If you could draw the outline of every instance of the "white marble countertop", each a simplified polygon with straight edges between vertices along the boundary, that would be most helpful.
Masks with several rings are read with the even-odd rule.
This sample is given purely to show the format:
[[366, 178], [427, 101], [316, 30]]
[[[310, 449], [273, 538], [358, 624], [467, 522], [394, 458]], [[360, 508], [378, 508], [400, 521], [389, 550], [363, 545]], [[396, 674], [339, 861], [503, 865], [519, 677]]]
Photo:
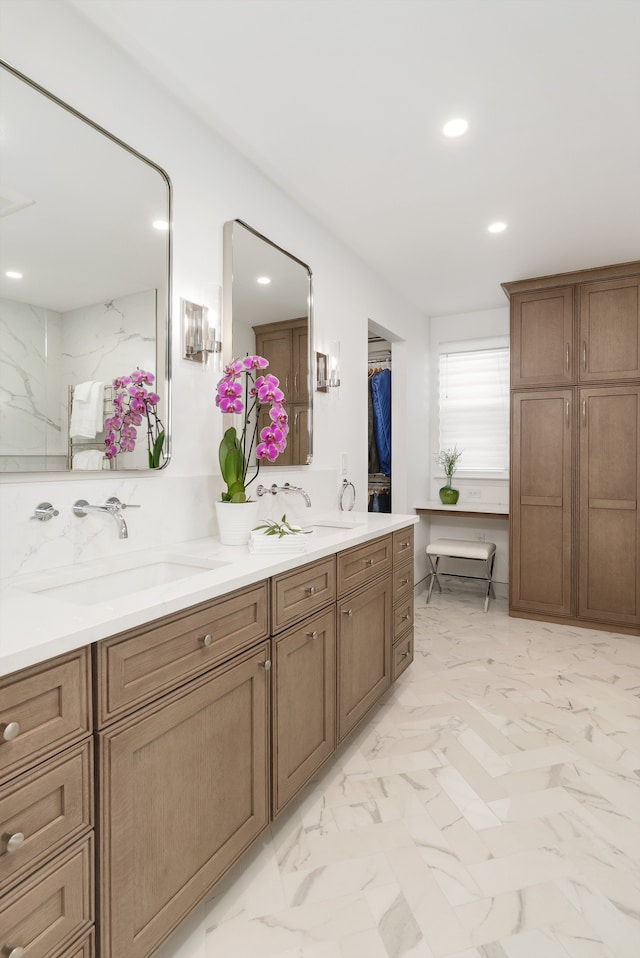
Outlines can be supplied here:
[[[313, 520], [314, 530], [309, 537], [308, 551], [301, 556], [289, 553], [261, 555], [251, 554], [246, 546], [225, 546], [215, 537], [192, 540], [130, 554], [121, 562], [133, 579], [136, 574], [136, 557], [138, 567], [170, 557], [227, 563], [165, 584], [92, 604], [77, 604], [41, 591], [65, 581], [91, 580], [114, 571], [119, 561], [112, 558], [87, 562], [59, 569], [13, 577], [0, 582], [0, 675], [5, 675], [104, 638], [207, 601], [261, 580], [418, 522], [419, 516], [351, 512], [328, 515]], [[346, 527], [323, 526], [323, 522], [350, 524]]]

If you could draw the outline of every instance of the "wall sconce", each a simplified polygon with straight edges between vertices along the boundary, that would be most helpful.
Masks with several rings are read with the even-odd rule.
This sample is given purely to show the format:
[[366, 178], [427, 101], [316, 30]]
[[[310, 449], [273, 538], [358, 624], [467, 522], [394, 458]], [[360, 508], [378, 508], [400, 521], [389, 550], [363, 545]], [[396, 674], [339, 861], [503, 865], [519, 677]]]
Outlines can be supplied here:
[[183, 358], [193, 362], [203, 364], [207, 362], [208, 355], [220, 353], [222, 349], [222, 343], [216, 338], [215, 315], [210, 316], [210, 310], [204, 305], [197, 304], [181, 298], [182, 333], [183, 337]]
[[340, 342], [334, 341], [329, 344], [328, 355], [316, 352], [316, 391], [327, 392], [330, 387], [340, 387]]

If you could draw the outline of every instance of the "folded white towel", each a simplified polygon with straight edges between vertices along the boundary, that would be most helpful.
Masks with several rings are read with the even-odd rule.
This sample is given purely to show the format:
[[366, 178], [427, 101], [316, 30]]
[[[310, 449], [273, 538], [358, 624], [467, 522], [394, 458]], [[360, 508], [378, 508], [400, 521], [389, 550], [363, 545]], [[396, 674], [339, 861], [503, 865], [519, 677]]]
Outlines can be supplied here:
[[72, 470], [101, 470], [103, 466], [103, 460], [104, 458], [102, 450], [83, 450], [78, 452], [73, 455], [72, 464]]
[[81, 383], [74, 387], [70, 421], [69, 434], [71, 438], [80, 437], [94, 439], [97, 433], [103, 431], [104, 413], [104, 383], [91, 381], [86, 383]]
[[276, 535], [268, 535], [260, 529], [252, 531], [248, 545], [249, 551], [255, 554], [275, 554], [285, 552], [300, 554], [307, 552], [309, 542], [309, 535], [303, 534], [295, 535], [287, 535], [280, 537]]

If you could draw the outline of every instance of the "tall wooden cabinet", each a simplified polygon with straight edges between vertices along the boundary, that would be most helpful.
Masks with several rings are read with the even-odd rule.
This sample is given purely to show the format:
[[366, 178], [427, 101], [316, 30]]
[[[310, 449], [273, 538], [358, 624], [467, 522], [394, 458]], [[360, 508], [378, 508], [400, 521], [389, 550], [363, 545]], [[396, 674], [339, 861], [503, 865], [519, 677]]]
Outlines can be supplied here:
[[[276, 465], [307, 464], [309, 451], [308, 433], [309, 385], [309, 338], [307, 317], [255, 326], [256, 353], [268, 359], [270, 365], [268, 371], [277, 377], [285, 394], [286, 406], [289, 418], [289, 436], [286, 450], [277, 459]], [[265, 410], [261, 426], [268, 424], [268, 418]]]
[[510, 609], [512, 614], [548, 618], [571, 618], [584, 624], [638, 632], [640, 618], [640, 262], [504, 284], [511, 306], [511, 456]]

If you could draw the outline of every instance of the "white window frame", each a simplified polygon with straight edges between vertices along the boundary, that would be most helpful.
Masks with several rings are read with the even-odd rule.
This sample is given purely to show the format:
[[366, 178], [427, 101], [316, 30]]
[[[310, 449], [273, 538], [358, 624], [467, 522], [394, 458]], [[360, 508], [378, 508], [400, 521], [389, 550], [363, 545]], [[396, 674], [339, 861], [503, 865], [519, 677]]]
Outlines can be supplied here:
[[[434, 464], [434, 477], [444, 477], [441, 468], [436, 462], [440, 449], [440, 377], [441, 357], [446, 354], [473, 352], [479, 352], [485, 350], [506, 349], [508, 360], [509, 336], [502, 335], [472, 339], [464, 339], [439, 343], [437, 353], [435, 357], [435, 389], [436, 411], [435, 409], [432, 449]], [[456, 476], [463, 479], [507, 480], [509, 476], [508, 452], [505, 469], [474, 469], [466, 468], [461, 464], [456, 470]], [[503, 389], [505, 393], [507, 439], [507, 451], [509, 444], [509, 366], [507, 361], [507, 373]], [[456, 443], [458, 448], [464, 450], [464, 440], [462, 439]]]

